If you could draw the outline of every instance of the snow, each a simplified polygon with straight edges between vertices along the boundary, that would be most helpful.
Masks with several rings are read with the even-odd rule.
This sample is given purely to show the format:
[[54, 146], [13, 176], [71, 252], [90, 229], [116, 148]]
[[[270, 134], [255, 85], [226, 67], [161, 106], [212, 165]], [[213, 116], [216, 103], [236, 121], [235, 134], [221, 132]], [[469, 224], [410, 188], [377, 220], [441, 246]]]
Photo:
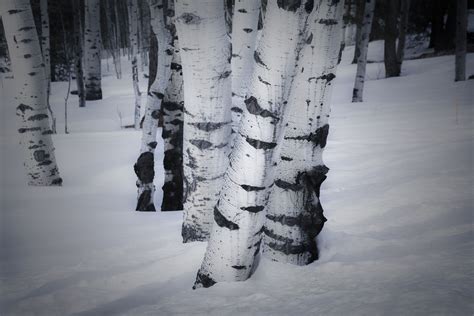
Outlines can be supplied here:
[[[325, 162], [331, 170], [322, 188], [321, 197], [328, 221], [320, 237], [322, 247], [320, 260], [303, 268], [262, 260], [256, 274], [246, 282], [220, 283], [208, 289], [192, 290], [191, 286], [205, 250], [205, 243], [182, 244], [180, 234], [182, 212], [150, 213], [134, 213], [136, 193], [133, 165], [140, 145], [140, 132], [121, 128], [117, 110], [122, 113], [124, 125], [133, 123], [133, 92], [128, 60], [123, 59], [124, 80], [117, 80], [112, 75], [112, 66], [103, 80], [104, 101], [88, 102], [86, 109], [78, 109], [75, 95], [69, 100], [69, 135], [63, 134], [64, 97], [67, 83], [54, 83], [51, 100], [57, 117], [59, 134], [54, 136], [58, 162], [65, 185], [61, 188], [27, 187], [15, 127], [12, 80], [4, 79], [0, 90], [1, 112], [1, 190], [0, 315], [175, 315], [191, 314], [222, 315], [230, 314], [263, 315], [472, 315], [474, 311], [473, 193], [473, 120], [474, 80], [454, 83], [454, 55], [407, 61], [403, 64], [402, 77], [385, 79], [383, 64], [376, 62], [368, 64], [364, 103], [350, 104], [356, 65], [350, 64], [352, 46], [347, 48], [335, 82], [330, 135], [325, 154]], [[369, 60], [382, 60], [383, 42], [371, 42]], [[162, 142], [159, 138], [157, 149], [157, 174], [162, 175]], [[468, 54], [468, 76], [474, 67], [474, 54]], [[158, 188], [155, 203], [160, 206], [161, 193]], [[162, 186], [160, 176], [156, 181], [157, 188]], [[147, 82], [141, 77], [142, 91]]]

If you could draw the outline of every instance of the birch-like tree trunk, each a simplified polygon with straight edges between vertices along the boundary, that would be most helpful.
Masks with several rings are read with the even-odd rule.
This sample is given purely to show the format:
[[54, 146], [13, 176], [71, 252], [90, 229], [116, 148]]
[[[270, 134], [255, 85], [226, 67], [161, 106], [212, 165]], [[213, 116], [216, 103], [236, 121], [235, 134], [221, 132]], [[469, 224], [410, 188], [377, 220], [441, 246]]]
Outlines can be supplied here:
[[40, 44], [31, 9], [29, 0], [1, 0], [0, 9], [14, 75], [15, 85], [18, 89], [15, 101], [17, 105], [17, 114], [20, 118], [18, 131], [21, 138], [21, 143], [25, 150], [25, 167], [29, 185], [58, 185], [62, 184], [55, 158], [47, 106], [47, 81], [44, 62], [41, 52]]
[[171, 76], [165, 94], [162, 106], [162, 115], [163, 121], [162, 132], [162, 136], [164, 143], [164, 157], [163, 164], [165, 172], [161, 210], [166, 211], [183, 210], [183, 106], [184, 102], [183, 87], [183, 74], [179, 49], [179, 43], [175, 23], [175, 19], [174, 2], [170, 0], [168, 3], [168, 15], [167, 24], [172, 36], [171, 48], [172, 52], [171, 71]]
[[385, 17], [384, 40], [384, 61], [386, 74], [386, 78], [400, 76], [400, 64], [397, 57], [397, 48], [396, 43], [399, 32], [398, 31], [399, 1], [388, 0], [384, 0]]
[[[80, 14], [73, 14], [74, 44], [74, 65], [76, 81], [78, 95], [79, 101], [79, 107], [85, 107], [86, 103], [85, 94], [84, 80], [83, 63], [82, 64], [83, 54], [82, 43], [81, 39], [83, 34]], [[74, 12], [80, 12], [80, 0], [72, 0]]]
[[141, 93], [139, 87], [138, 59], [139, 49], [139, 43], [138, 30], [139, 26], [138, 19], [138, 5], [137, 0], [128, 0], [129, 29], [129, 35], [131, 55], [132, 76], [132, 80], [134, 93], [134, 126], [136, 130], [140, 129], [141, 111]]
[[182, 231], [183, 242], [204, 240], [208, 239], [213, 219], [213, 209], [217, 201], [224, 174], [228, 165], [229, 143], [231, 128], [231, 69], [230, 65], [231, 53], [230, 43], [226, 29], [224, 1], [218, 0], [176, 0], [175, 4], [176, 14], [176, 24], [180, 45], [180, 51], [183, 70], [184, 88], [183, 162], [184, 184], [184, 217]]
[[284, 113], [293, 76], [295, 72], [298, 53], [304, 41], [303, 27], [311, 9], [298, 1], [289, 0], [287, 1], [269, 1], [266, 8], [265, 22], [263, 28], [261, 38], [253, 55], [254, 59], [252, 83], [245, 100], [245, 107], [239, 131], [236, 136], [232, 153], [219, 199], [213, 210], [214, 223], [211, 236], [202, 265], [198, 273], [194, 287], [208, 287], [220, 281], [242, 281], [249, 278], [256, 265], [256, 259], [259, 253], [264, 216], [264, 209], [268, 196], [268, 189], [272, 181], [272, 170], [276, 147], [281, 138], [284, 125]]
[[355, 0], [355, 10], [356, 10], [355, 14], [356, 28], [355, 43], [354, 58], [353, 56], [352, 64], [357, 64], [357, 62], [359, 58], [361, 50], [361, 36], [363, 25], [365, 15], [364, 14], [366, 5], [366, 1], [364, 0]]
[[100, 0], [85, 0], [84, 4], [85, 8], [84, 46], [85, 62], [85, 78], [86, 100], [98, 100], [102, 99], [101, 78], [101, 44], [100, 17]]
[[366, 0], [365, 6], [363, 22], [359, 42], [360, 40], [360, 54], [357, 61], [357, 67], [354, 87], [353, 92], [352, 102], [363, 102], [363, 91], [365, 79], [368, 47], [374, 12], [375, 6], [375, 0]]
[[231, 61], [232, 75], [232, 131], [234, 135], [238, 132], [238, 128], [240, 124], [240, 120], [245, 107], [245, 97], [252, 74], [253, 58], [257, 41], [257, 31], [261, 0], [236, 0], [234, 6], [234, 12], [232, 21], [232, 57]]
[[155, 189], [153, 182], [154, 178], [154, 152], [157, 144], [156, 137], [160, 110], [165, 91], [170, 77], [170, 68], [172, 52], [171, 49], [171, 36], [169, 30], [165, 25], [165, 20], [163, 0], [149, 0], [149, 4], [151, 15], [151, 23], [153, 30], [158, 42], [157, 74], [148, 94], [143, 127], [142, 141], [141, 145], [140, 154], [134, 167], [135, 172], [137, 176], [138, 198], [136, 209], [138, 211], [156, 211], [153, 200]]
[[457, 11], [456, 34], [456, 44], [455, 67], [455, 81], [462, 81], [466, 80], [466, 61], [467, 39], [467, 4], [467, 0], [457, 0]]
[[337, 56], [341, 37], [343, 6], [341, 1], [321, 0], [318, 8], [310, 18], [309, 31], [312, 38], [310, 45], [306, 45], [301, 53], [298, 69], [289, 98], [288, 120], [275, 174], [275, 180], [267, 207], [266, 220], [264, 230], [263, 255], [274, 261], [302, 265], [309, 264], [318, 258], [318, 248], [315, 239], [324, 225], [325, 219], [319, 198], [321, 184], [328, 169], [323, 162], [322, 156], [328, 135], [331, 92], [338, 62]]
[[399, 30], [399, 34], [397, 48], [397, 59], [399, 64], [399, 68], [401, 72], [401, 69], [404, 58], [405, 53], [406, 37], [408, 25], [409, 17], [410, 0], [401, 0], [400, 7], [400, 15]]

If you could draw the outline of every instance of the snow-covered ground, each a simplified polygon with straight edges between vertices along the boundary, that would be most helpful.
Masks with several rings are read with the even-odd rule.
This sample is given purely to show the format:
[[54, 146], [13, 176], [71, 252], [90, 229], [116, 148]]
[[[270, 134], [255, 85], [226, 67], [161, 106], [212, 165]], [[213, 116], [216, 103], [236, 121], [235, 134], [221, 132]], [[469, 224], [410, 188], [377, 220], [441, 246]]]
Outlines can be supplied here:
[[[140, 132], [120, 128], [119, 112], [123, 125], [131, 124], [133, 115], [132, 86], [125, 58], [123, 62], [125, 77], [117, 81], [111, 74], [103, 78], [104, 101], [88, 103], [85, 109], [78, 109], [75, 95], [69, 99], [69, 135], [62, 134], [66, 83], [54, 83], [52, 101], [58, 120], [59, 134], [54, 136], [58, 162], [65, 185], [60, 188], [27, 187], [22, 168], [21, 149], [16, 142], [12, 80], [3, 80], [0, 91], [1, 111], [0, 164], [1, 194], [0, 315], [162, 315], [188, 314], [225, 315], [472, 315], [474, 311], [473, 169], [473, 132], [474, 80], [454, 84], [454, 56], [405, 61], [402, 78], [384, 79], [383, 63], [369, 63], [364, 103], [350, 104], [355, 66], [349, 64], [353, 47], [347, 48], [335, 82], [330, 136], [325, 156], [326, 163], [331, 169], [321, 194], [328, 221], [320, 237], [322, 248], [320, 260], [303, 268], [262, 260], [256, 274], [247, 282], [218, 284], [209, 289], [192, 290], [191, 286], [205, 250], [205, 243], [182, 244], [180, 234], [182, 213], [135, 213], [135, 178], [132, 167], [138, 153]], [[383, 44], [375, 41], [370, 48], [369, 60], [382, 60]], [[159, 139], [157, 173], [161, 175], [162, 144]], [[468, 56], [468, 76], [474, 71], [474, 53]], [[161, 193], [158, 189], [154, 202], [160, 206]], [[158, 178], [156, 184], [159, 189], [163, 179]]]

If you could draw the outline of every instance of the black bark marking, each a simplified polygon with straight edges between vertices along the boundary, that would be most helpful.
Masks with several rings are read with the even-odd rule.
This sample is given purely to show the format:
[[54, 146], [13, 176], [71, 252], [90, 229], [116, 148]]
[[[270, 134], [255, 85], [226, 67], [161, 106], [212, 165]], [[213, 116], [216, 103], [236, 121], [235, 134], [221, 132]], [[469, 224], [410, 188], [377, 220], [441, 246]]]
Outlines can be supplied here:
[[196, 25], [200, 23], [201, 22], [201, 18], [195, 14], [193, 13], [183, 13], [178, 19], [182, 21], [184, 24], [188, 24], [189, 25], [194, 24]]
[[195, 146], [201, 150], [208, 149], [212, 146], [212, 143], [208, 141], [204, 140], [203, 140], [194, 139], [189, 141], [191, 144]]
[[154, 154], [151, 152], [143, 152], [139, 157], [136, 162], [134, 166], [134, 170], [138, 178], [143, 184], [152, 183], [154, 178]]
[[277, 0], [277, 4], [279, 8], [283, 9], [283, 10], [296, 12], [296, 11], [301, 5], [301, 0]]
[[254, 59], [257, 64], [259, 64], [268, 69], [268, 67], [262, 60], [259, 53], [256, 50], [254, 53]]
[[23, 57], [26, 59], [28, 59], [32, 57], [32, 55], [30, 54], [25, 54]]
[[[31, 128], [22, 128], [18, 129], [18, 132], [21, 134], [26, 132], [30, 132], [39, 131], [41, 130], [41, 127], [35, 127]], [[44, 132], [43, 133], [44, 135]]]
[[247, 207], [241, 207], [240, 209], [247, 211], [251, 213], [258, 213], [264, 210], [264, 206], [251, 206]]
[[266, 85], [272, 85], [270, 83], [264, 80], [259, 76], [258, 75], [258, 80]]
[[247, 33], [250, 33], [254, 30], [251, 28], [243, 28], [243, 31]]
[[262, 149], [266, 150], [275, 148], [277, 145], [277, 143], [270, 142], [266, 142], [246, 137], [246, 141], [253, 147], [257, 149]]
[[28, 118], [28, 121], [34, 121], [46, 119], [48, 118], [48, 115], [46, 114], [36, 114], [38, 115], [34, 115]]
[[35, 76], [36, 74], [36, 72], [29, 72], [28, 75], [31, 76]]
[[47, 166], [53, 163], [52, 162], [51, 160], [45, 160], [43, 161], [39, 163], [38, 162], [38, 166]]
[[231, 110], [233, 112], [239, 113], [243, 113], [243, 110], [241, 108], [237, 107], [232, 107]]
[[278, 187], [285, 190], [298, 191], [300, 191], [303, 187], [298, 182], [294, 183], [292, 183], [279, 179], [278, 179], [274, 182], [277, 187]]
[[162, 104], [162, 108], [167, 111], [173, 111], [182, 110], [183, 106], [179, 103], [175, 102], [163, 102]]
[[187, 124], [195, 127], [200, 130], [209, 132], [210, 131], [216, 130], [222, 127], [223, 126], [227, 125], [231, 122], [219, 122], [215, 123], [209, 122], [201, 122], [197, 123], [189, 123]]
[[156, 212], [156, 211], [152, 198], [151, 190], [144, 190], [139, 197], [137, 202], [136, 211], [145, 212]]
[[330, 125], [326, 124], [325, 125], [319, 128], [313, 133], [306, 135], [290, 137], [283, 137], [286, 139], [298, 140], [303, 141], [308, 141], [313, 142], [314, 147], [319, 145], [322, 149], [323, 148], [325, 147], [327, 143], [327, 139], [329, 131], [329, 126]]
[[231, 266], [231, 267], [237, 270], [238, 270], [246, 269], [248, 267], [241, 265], [235, 265]]
[[219, 75], [218, 80], [224, 79], [229, 77], [231, 75], [231, 71], [229, 70], [228, 70], [224, 72]]
[[201, 271], [198, 271], [196, 278], [195, 284], [192, 289], [196, 289], [198, 287], [195, 285], [202, 285], [202, 287], [207, 288], [208, 288], [216, 284], [216, 280], [215, 282], [208, 274], [201, 273]]
[[50, 129], [47, 130], [43, 132], [42, 131], [42, 135], [48, 135], [53, 134], [53, 131]]
[[311, 35], [306, 39], [306, 44], [311, 44], [311, 43], [313, 39], [313, 33], [309, 34]]
[[58, 178], [54, 179], [51, 183], [53, 185], [61, 186], [63, 182], [62, 178]]
[[281, 156], [281, 160], [286, 161], [291, 161], [294, 159], [289, 157], [283, 156]]
[[254, 96], [251, 96], [244, 101], [246, 107], [250, 114], [261, 116], [265, 118], [267, 117], [271, 117], [277, 120], [279, 120], [279, 119], [276, 115], [271, 112], [267, 110], [262, 108], [259, 104], [257, 100]]
[[177, 63], [172, 62], [170, 68], [172, 69], [170, 70], [181, 71], [182, 69], [182, 65]]
[[35, 150], [33, 154], [34, 158], [37, 162], [41, 162], [45, 160], [45, 159], [49, 157], [49, 155], [48, 153], [47, 155], [45, 150]]
[[153, 112], [152, 110], [151, 117], [156, 120], [159, 119], [161, 112], [160, 110], [154, 110]]
[[318, 23], [321, 24], [323, 24], [327, 26], [333, 25], [337, 25], [338, 23], [339, 22], [335, 19], [320, 19]]
[[147, 146], [153, 149], [155, 149], [157, 145], [157, 142], [155, 141], [148, 143]]
[[290, 244], [291, 244], [295, 241], [293, 239], [282, 236], [277, 234], [272, 230], [267, 228], [268, 227], [263, 227], [263, 231], [265, 234], [266, 235], [271, 238], [278, 241], [283, 242]]
[[333, 73], [328, 73], [330, 74], [326, 74], [319, 77], [317, 77], [317, 79], [326, 80], [328, 82], [329, 82], [336, 78], [336, 75]]
[[32, 110], [34, 109], [30, 106], [23, 104], [19, 104], [21, 105], [17, 106], [17, 110], [21, 111], [24, 114], [26, 110]]
[[230, 230], [238, 230], [239, 228], [239, 226], [235, 223], [231, 221], [224, 217], [217, 207], [214, 207], [214, 219], [217, 225], [221, 227], [226, 228]]
[[24, 39], [19, 41], [22, 43], [26, 43], [25, 44], [29, 43], [33, 41], [32, 39]]
[[14, 10], [10, 10], [6, 11], [9, 12], [7, 13], [11, 15], [23, 12], [24, 11], [26, 10], [20, 10], [12, 9]]
[[239, 9], [238, 12], [243, 13], [247, 13], [246, 9]]
[[244, 190], [248, 192], [253, 191], [260, 191], [265, 189], [265, 187], [260, 187], [248, 185], [243, 184], [243, 185], [240, 186], [244, 189]]
[[314, 0], [307, 0], [304, 6], [307, 13], [311, 13], [314, 7]]

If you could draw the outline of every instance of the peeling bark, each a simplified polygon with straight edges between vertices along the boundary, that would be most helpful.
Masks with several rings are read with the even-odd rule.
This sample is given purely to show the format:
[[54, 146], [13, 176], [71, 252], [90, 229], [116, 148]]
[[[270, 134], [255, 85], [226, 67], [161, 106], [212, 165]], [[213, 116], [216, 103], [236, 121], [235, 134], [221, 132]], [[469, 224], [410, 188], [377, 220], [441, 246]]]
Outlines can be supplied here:
[[14, 75], [15, 85], [18, 89], [15, 100], [19, 123], [18, 131], [20, 135], [21, 144], [25, 150], [25, 159], [24, 163], [29, 185], [38, 185], [42, 186], [61, 185], [62, 181], [56, 164], [47, 107], [47, 87], [45, 67], [31, 9], [29, 0], [1, 0], [0, 5], [0, 10]]
[[[212, 232], [203, 262], [198, 274], [194, 287], [207, 287], [221, 281], [242, 281], [248, 279], [255, 268], [260, 248], [262, 228], [264, 220], [264, 212], [258, 211], [260, 206], [264, 206], [268, 198], [268, 189], [271, 184], [276, 145], [283, 135], [284, 113], [293, 77], [296, 71], [296, 63], [300, 49], [305, 42], [304, 26], [309, 15], [301, 1], [272, 1], [267, 4], [265, 20], [261, 37], [254, 55], [252, 82], [246, 97], [247, 103], [244, 109], [240, 128], [236, 138], [220, 196], [216, 208], [219, 212], [214, 217]], [[210, 283], [202, 282], [202, 274], [214, 281]]]
[[[184, 185], [183, 191], [184, 209], [184, 216], [182, 234], [184, 242], [204, 240], [208, 239], [213, 219], [213, 213], [222, 184], [223, 176], [228, 164], [229, 143], [231, 128], [231, 78], [227, 75], [230, 70], [230, 60], [231, 56], [230, 45], [226, 27], [224, 1], [216, 0], [205, 1], [185, 0], [177, 0], [175, 4], [176, 14], [176, 25], [179, 39], [184, 83], [183, 161]], [[220, 124], [218, 129], [206, 130], [200, 129], [200, 123]]]

